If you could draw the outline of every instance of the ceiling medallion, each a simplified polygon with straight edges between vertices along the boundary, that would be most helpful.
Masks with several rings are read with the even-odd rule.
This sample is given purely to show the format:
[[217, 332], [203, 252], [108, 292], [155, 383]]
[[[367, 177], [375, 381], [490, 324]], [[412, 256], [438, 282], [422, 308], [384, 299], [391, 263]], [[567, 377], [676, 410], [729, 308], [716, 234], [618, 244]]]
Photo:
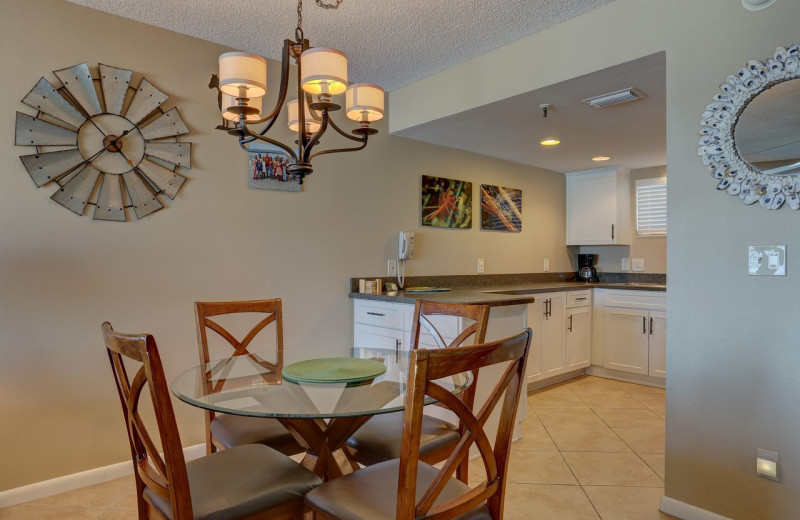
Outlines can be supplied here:
[[17, 111], [15, 145], [35, 147], [35, 154], [19, 156], [37, 188], [53, 183], [59, 188], [50, 198], [78, 215], [84, 215], [87, 206], [94, 206], [92, 219], [124, 222], [131, 220], [125, 209], [130, 209], [140, 219], [164, 207], [158, 196], [163, 194], [173, 200], [187, 178], [177, 172], [179, 168], [190, 168], [191, 143], [177, 141], [177, 136], [190, 133], [175, 107], [165, 112], [160, 106], [170, 97], [143, 77], [137, 87], [130, 86], [132, 71], [99, 64], [99, 78], [93, 78], [86, 62], [53, 72], [62, 85], [57, 88], [42, 77], [21, 102], [38, 111], [35, 116]]
[[[228, 132], [238, 137], [240, 146], [247, 150], [254, 141], [266, 142], [283, 150], [290, 156], [288, 171], [300, 184], [314, 170], [310, 162], [318, 155], [361, 150], [367, 145], [368, 137], [379, 131], [370, 125], [384, 116], [384, 91], [380, 86], [364, 83], [348, 85], [346, 55], [337, 49], [313, 48], [304, 37], [302, 27], [302, 0], [297, 5], [298, 22], [295, 31], [295, 40], [285, 39], [282, 57], [281, 79], [277, 102], [268, 114], [261, 117], [261, 97], [267, 94], [267, 61], [259, 56], [242, 52], [228, 52], [219, 57], [219, 75], [217, 81], [221, 94], [231, 96], [223, 105], [223, 95], [219, 98], [220, 108], [227, 106], [224, 117], [235, 120], [235, 127]], [[289, 145], [267, 136], [285, 104], [287, 109], [287, 123], [290, 130], [297, 133], [296, 141]], [[312, 152], [330, 127], [341, 136], [359, 144], [348, 148], [332, 148]], [[339, 127], [330, 117], [330, 113], [342, 109], [341, 105], [331, 100], [337, 94], [345, 94], [345, 116], [361, 125], [350, 133]], [[288, 102], [290, 57], [297, 66], [297, 84], [292, 86], [298, 98]], [[343, 0], [326, 3], [316, 0], [319, 7], [336, 9]], [[263, 124], [262, 128], [255, 130], [251, 126]]]

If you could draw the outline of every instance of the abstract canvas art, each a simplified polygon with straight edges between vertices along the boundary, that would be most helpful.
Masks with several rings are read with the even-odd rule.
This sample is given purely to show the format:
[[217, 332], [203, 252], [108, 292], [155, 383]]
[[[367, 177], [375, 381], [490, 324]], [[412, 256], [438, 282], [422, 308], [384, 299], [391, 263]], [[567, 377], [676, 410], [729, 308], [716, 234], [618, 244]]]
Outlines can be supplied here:
[[507, 188], [498, 186], [482, 184], [480, 196], [481, 206], [481, 229], [486, 230], [513, 232], [519, 232], [522, 228], [522, 191], [518, 189]]
[[449, 228], [460, 228], [464, 229], [472, 227], [472, 182], [422, 175], [421, 208], [422, 225], [427, 226]]

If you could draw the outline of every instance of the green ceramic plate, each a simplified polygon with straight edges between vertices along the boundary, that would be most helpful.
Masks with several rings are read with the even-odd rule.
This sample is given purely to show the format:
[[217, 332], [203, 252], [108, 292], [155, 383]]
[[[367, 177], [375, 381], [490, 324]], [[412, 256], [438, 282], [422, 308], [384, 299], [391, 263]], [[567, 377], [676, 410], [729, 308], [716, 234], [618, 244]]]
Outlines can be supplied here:
[[282, 376], [289, 381], [298, 383], [302, 382], [321, 383], [343, 382], [350, 383], [373, 379], [386, 371], [385, 365], [378, 361], [368, 359], [352, 358], [323, 358], [297, 362], [283, 367]]

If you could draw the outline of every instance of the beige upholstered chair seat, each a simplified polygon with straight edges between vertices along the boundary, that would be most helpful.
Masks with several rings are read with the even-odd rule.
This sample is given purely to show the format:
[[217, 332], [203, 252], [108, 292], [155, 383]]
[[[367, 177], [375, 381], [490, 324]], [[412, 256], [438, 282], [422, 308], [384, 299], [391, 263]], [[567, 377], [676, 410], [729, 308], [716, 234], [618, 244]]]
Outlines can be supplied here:
[[273, 420], [261, 418], [219, 414], [210, 424], [210, 430], [219, 443], [227, 449], [246, 444], [263, 444], [290, 455], [300, 451], [296, 441], [292, 436], [277, 420]]
[[[298, 498], [321, 483], [320, 478], [285, 456], [265, 446], [257, 445], [248, 445], [225, 450], [186, 463], [194, 520], [227, 520], [248, 517]], [[160, 512], [169, 519], [173, 518], [171, 504], [147, 487], [144, 492]]]
[[[371, 464], [392, 459], [397, 459], [401, 456], [402, 444], [403, 412], [397, 412], [374, 416], [366, 423], [348, 440], [347, 445], [360, 453], [359, 460], [367, 461]], [[456, 426], [439, 418], [425, 415], [422, 422], [420, 449], [420, 460], [440, 459], [444, 457], [435, 457], [435, 453], [449, 453], [459, 441], [460, 435]]]
[[[319, 511], [326, 515], [339, 520], [395, 520], [397, 511], [397, 495], [400, 460], [391, 460], [376, 464], [329, 482], [324, 485], [309, 492], [306, 496], [306, 502]], [[417, 471], [416, 499], [420, 499], [427, 488], [437, 475], [439, 470], [425, 463], [420, 462]], [[468, 486], [455, 479], [451, 478], [438, 498], [436, 504], [461, 496], [469, 490]], [[459, 517], [458, 520], [493, 520], [489, 510], [484, 503], [473, 510]]]

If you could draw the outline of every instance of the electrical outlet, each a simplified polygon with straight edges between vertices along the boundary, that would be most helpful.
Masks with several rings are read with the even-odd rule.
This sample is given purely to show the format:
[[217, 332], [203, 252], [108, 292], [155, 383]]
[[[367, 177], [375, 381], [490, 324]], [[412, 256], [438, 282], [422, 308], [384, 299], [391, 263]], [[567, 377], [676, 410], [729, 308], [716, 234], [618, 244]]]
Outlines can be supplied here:
[[629, 271], [630, 269], [630, 259], [628, 258], [622, 258], [621, 261], [621, 270], [624, 271]]
[[632, 258], [631, 260], [632, 266], [632, 270], [637, 272], [641, 272], [645, 270], [645, 260], [642, 258]]
[[547, 258], [545, 258], [543, 262], [543, 271], [545, 272], [549, 272], [550, 270], [550, 266], [549, 259]]
[[397, 276], [397, 261], [394, 259], [389, 259], [387, 265], [387, 276], [392, 277]]
[[484, 259], [480, 258], [479, 258], [477, 262], [477, 273], [479, 274], [483, 274], [484, 272]]

